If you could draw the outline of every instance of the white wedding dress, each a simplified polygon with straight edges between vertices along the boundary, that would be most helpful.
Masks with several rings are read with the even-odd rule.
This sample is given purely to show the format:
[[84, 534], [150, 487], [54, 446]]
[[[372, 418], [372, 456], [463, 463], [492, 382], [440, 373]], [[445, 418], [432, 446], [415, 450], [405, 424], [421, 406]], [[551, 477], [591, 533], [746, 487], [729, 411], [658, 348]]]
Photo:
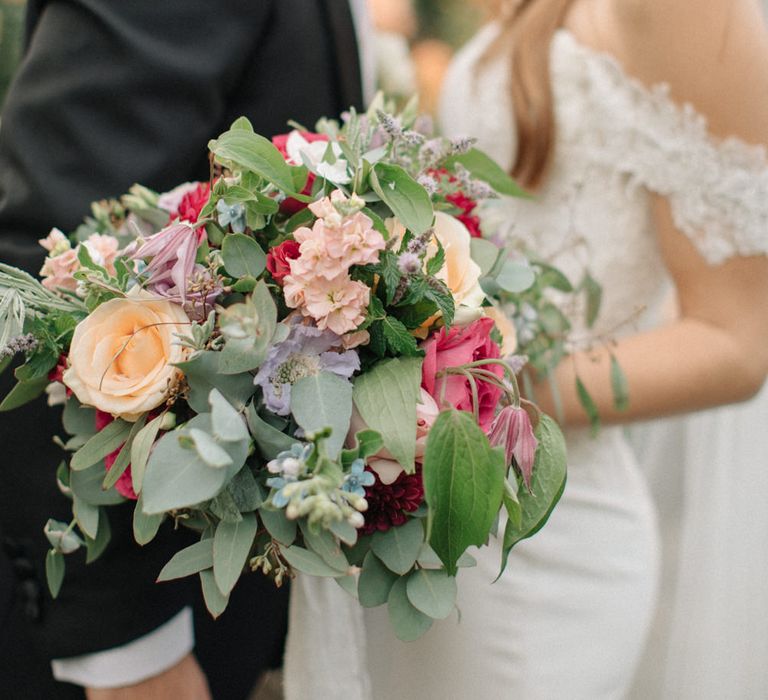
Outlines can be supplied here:
[[[422, 639], [406, 645], [393, 638], [385, 607], [361, 613], [334, 582], [299, 579], [294, 586], [285, 673], [287, 699], [457, 700], [467, 698], [512, 698], [524, 700], [592, 700], [622, 698], [628, 692], [654, 612], [660, 554], [654, 507], [624, 429], [604, 428], [595, 440], [584, 431], [567, 431], [569, 478], [564, 496], [543, 531], [514, 549], [504, 576], [493, 585], [501, 556], [496, 541], [475, 553], [479, 566], [460, 572], [458, 613], [435, 625]], [[582, 45], [565, 29], [553, 37], [551, 66], [558, 129], [554, 164], [546, 185], [536, 200], [502, 200], [485, 217], [501, 224], [503, 236], [528, 243], [537, 254], [550, 259], [578, 283], [586, 269], [603, 286], [603, 304], [595, 331], [615, 334], [657, 325], [669, 286], [653, 231], [649, 192], [661, 193], [670, 201], [676, 223], [713, 265], [735, 255], [768, 252], [768, 172], [764, 151], [733, 140], [717, 141], [708, 135], [703, 119], [691, 109], [675, 106], [663, 86], [649, 90], [627, 76], [613, 59]], [[492, 24], [481, 31], [457, 57], [449, 73], [442, 102], [442, 125], [449, 135], [478, 135], [480, 147], [509, 168], [515, 152], [514, 128], [507, 81], [508, 59], [502, 55], [480, 66], [480, 59], [498, 32]], [[637, 310], [638, 320], [627, 328], [626, 322]]]

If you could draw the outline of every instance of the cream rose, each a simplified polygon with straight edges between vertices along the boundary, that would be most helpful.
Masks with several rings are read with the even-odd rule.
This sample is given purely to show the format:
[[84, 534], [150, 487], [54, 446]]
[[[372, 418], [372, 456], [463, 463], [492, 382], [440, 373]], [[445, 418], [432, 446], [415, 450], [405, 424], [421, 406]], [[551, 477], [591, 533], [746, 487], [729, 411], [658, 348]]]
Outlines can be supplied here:
[[68, 369], [64, 372], [63, 381], [74, 393], [80, 402], [129, 421], [136, 421], [141, 414], [159, 406], [166, 399], [169, 385], [181, 372], [171, 364], [185, 360], [187, 351], [179, 345], [174, 335], [188, 331], [189, 319], [181, 306], [165, 300], [160, 300], [145, 292], [137, 289], [124, 298], [110, 300], [101, 305], [76, 327], [70, 349]]
[[517, 349], [517, 336], [515, 326], [508, 316], [497, 306], [483, 307], [484, 314], [493, 320], [503, 339], [501, 350], [502, 357], [506, 357], [515, 353]]

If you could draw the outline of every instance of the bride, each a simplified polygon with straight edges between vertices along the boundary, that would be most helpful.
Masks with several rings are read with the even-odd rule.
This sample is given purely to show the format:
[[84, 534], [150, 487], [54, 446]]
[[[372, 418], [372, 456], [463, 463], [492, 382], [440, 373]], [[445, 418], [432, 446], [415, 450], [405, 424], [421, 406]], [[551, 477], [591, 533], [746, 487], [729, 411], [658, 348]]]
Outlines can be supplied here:
[[[404, 645], [392, 636], [385, 608], [365, 612], [365, 637], [349, 638], [339, 657], [359, 660], [345, 695], [321, 686], [322, 675], [292, 667], [295, 646], [312, 611], [312, 600], [294, 604], [286, 673], [289, 698], [521, 698], [525, 700], [621, 698], [627, 693], [648, 632], [657, 591], [659, 548], [654, 509], [622, 426], [608, 425], [592, 439], [574, 386], [577, 373], [589, 390], [606, 425], [743, 401], [758, 392], [768, 370], [768, 314], [762, 301], [768, 297], [768, 165], [763, 145], [768, 143], [768, 46], [756, 0], [520, 0], [501, 4], [498, 18], [481, 31], [457, 58], [448, 75], [442, 102], [442, 124], [448, 134], [476, 134], [481, 148], [495, 156], [537, 195], [534, 200], [504, 200], [492, 215], [512, 244], [530, 243], [578, 282], [587, 270], [603, 286], [603, 304], [592, 335], [617, 339], [615, 346], [577, 351], [555, 373], [568, 442], [569, 480], [564, 497], [543, 531], [513, 550], [506, 573], [493, 585], [500, 561], [497, 542], [477, 552], [478, 566], [461, 572], [457, 614], [438, 624], [417, 642]], [[629, 381], [630, 409], [619, 413], [612, 404], [609, 353], [615, 353]], [[662, 325], [661, 305], [673, 287], [680, 304], [679, 320]], [[536, 399], [555, 413], [547, 383], [536, 385]]]

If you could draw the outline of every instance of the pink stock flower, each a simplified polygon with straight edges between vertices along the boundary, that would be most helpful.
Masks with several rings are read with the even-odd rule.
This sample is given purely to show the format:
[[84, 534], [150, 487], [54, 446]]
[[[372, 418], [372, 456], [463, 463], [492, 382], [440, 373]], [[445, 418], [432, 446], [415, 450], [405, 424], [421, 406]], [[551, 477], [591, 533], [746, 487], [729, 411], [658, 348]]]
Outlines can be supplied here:
[[525, 484], [530, 492], [531, 480], [538, 442], [535, 436], [529, 413], [523, 407], [506, 406], [497, 416], [491, 425], [488, 435], [489, 441], [492, 446], [503, 446], [507, 465], [511, 465], [513, 458], [520, 470]]
[[38, 241], [41, 246], [54, 256], [63, 252], [71, 248], [70, 242], [66, 235], [58, 228], [53, 228], [50, 232], [47, 237]]
[[176, 223], [167, 227], [138, 245], [130, 257], [134, 260], [143, 260], [151, 258], [145, 271], [147, 278], [147, 286], [150, 290], [168, 298], [177, 297], [184, 303], [187, 297], [187, 285], [195, 269], [197, 250], [205, 236], [205, 229], [197, 229], [186, 223]]
[[43, 286], [50, 290], [62, 289], [74, 292], [77, 288], [77, 282], [72, 275], [80, 268], [76, 249], [69, 248], [57, 255], [47, 257], [39, 273], [42, 278], [42, 282]]
[[111, 274], [115, 274], [114, 262], [117, 257], [119, 246], [118, 240], [114, 236], [96, 234], [92, 234], [83, 244], [88, 250], [92, 260], [97, 264], [102, 266]]
[[[441, 329], [422, 344], [425, 354], [422, 370], [422, 387], [440, 404], [443, 397], [447, 403], [459, 410], [473, 412], [473, 399], [469, 379], [460, 375], [440, 375], [448, 368], [457, 367], [480, 360], [489, 359], [497, 359], [501, 356], [499, 346], [489, 337], [494, 325], [493, 319], [483, 317], [463, 328]], [[502, 392], [500, 388], [488, 382], [477, 380], [479, 425], [486, 433], [493, 419]], [[502, 378], [504, 369], [492, 364], [482, 368]]]
[[321, 330], [327, 328], [339, 335], [355, 330], [365, 319], [365, 312], [370, 300], [370, 288], [361, 282], [353, 281], [347, 274], [343, 273], [330, 280], [320, 277], [309, 278], [304, 288], [304, 300], [301, 312], [314, 319]]

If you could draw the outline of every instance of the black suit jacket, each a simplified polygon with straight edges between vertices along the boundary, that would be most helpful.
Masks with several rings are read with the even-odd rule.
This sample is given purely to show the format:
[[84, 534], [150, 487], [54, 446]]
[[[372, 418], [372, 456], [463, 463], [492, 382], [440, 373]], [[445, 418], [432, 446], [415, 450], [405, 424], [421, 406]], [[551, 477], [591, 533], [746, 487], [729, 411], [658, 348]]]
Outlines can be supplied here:
[[[17, 77], [8, 94], [0, 127], [0, 259], [37, 273], [44, 253], [37, 243], [54, 226], [71, 231], [87, 213], [90, 201], [121, 194], [137, 181], [161, 192], [187, 180], [208, 178], [206, 142], [227, 128], [238, 115], [249, 116], [257, 132], [269, 135], [286, 131], [289, 117], [309, 126], [321, 115], [336, 115], [351, 105], [361, 106], [360, 71], [353, 23], [346, 0], [33, 0], [29, 7], [29, 45]], [[45, 678], [48, 658], [73, 656], [122, 645], [156, 628], [187, 604], [201, 602], [198, 581], [159, 585], [152, 583], [160, 569], [187, 536], [167, 528], [144, 550], [131, 543], [131, 505], [111, 509], [113, 543], [99, 561], [86, 567], [81, 552], [67, 558], [67, 573], [59, 599], [52, 603], [45, 588], [43, 562], [47, 544], [41, 530], [48, 517], [69, 520], [69, 505], [56, 488], [54, 473], [61, 456], [50, 437], [60, 432], [59, 416], [40, 401], [18, 412], [0, 415], [0, 530], [5, 552], [0, 557], [0, 681], [3, 697], [55, 697]], [[199, 616], [198, 650], [218, 698], [241, 698], [257, 673], [280, 656], [285, 626], [286, 595], [255, 575], [246, 577], [234, 595], [229, 610], [215, 626]], [[23, 654], [40, 673], [6, 661]], [[8, 390], [12, 377], [4, 376], [2, 389]]]

